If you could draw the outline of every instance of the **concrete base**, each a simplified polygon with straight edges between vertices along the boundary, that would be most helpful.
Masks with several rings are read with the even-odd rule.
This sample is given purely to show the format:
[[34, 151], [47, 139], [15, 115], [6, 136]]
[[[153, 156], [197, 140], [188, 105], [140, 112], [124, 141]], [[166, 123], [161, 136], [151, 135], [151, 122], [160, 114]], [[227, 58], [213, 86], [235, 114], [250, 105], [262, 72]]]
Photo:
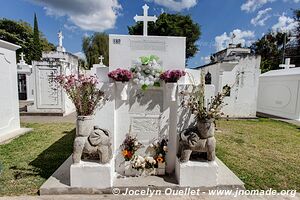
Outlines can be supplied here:
[[16, 130], [15, 130], [11, 132], [5, 133], [7, 134], [0, 135], [0, 144], [5, 143], [7, 143], [14, 139], [31, 131], [32, 131], [32, 128], [21, 128]]
[[216, 161], [207, 162], [203, 161], [204, 162], [198, 161], [189, 161], [185, 163], [180, 163], [179, 159], [177, 157], [176, 161], [175, 174], [179, 185], [185, 187], [213, 187], [218, 185], [218, 165]]
[[82, 161], [78, 164], [72, 164], [70, 168], [70, 181], [71, 187], [91, 188], [95, 188], [102, 189], [111, 188], [113, 184], [113, 170], [112, 159], [109, 163], [105, 164], [100, 164], [96, 162], [88, 162]]
[[[146, 189], [148, 188], [153, 189], [157, 188], [161, 189], [170, 188], [187, 188], [185, 187], [179, 186], [174, 174], [163, 176], [151, 176], [143, 177], [145, 176], [135, 177], [119, 177], [115, 176], [113, 182], [113, 187], [105, 189], [90, 188], [78, 187], [74, 187], [70, 186], [70, 168], [72, 164], [72, 160], [70, 156], [54, 173], [41, 187], [39, 191], [40, 195], [49, 195], [72, 194], [111, 194], [111, 189], [115, 187], [119, 188], [121, 191], [125, 191], [126, 188], [133, 189]], [[219, 166], [218, 171], [218, 185], [215, 187], [197, 187], [202, 191], [206, 191], [210, 189], [244, 189], [244, 184], [230, 169], [226, 167], [223, 162], [216, 158], [216, 162]], [[188, 177], [191, 179], [196, 176], [193, 175], [192, 177]]]

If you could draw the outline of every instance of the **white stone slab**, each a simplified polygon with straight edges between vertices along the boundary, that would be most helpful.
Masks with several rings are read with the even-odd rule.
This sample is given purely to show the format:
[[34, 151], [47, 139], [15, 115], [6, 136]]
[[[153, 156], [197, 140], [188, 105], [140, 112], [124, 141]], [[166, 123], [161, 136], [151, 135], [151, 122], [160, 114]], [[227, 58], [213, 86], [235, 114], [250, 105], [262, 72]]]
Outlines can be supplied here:
[[112, 187], [113, 179], [113, 166], [112, 161], [111, 159], [110, 163], [105, 164], [101, 164], [94, 162], [88, 162], [82, 161], [78, 164], [72, 164], [70, 168], [70, 181], [71, 187], [92, 188], [104, 189]]
[[176, 165], [175, 172], [177, 180], [179, 185], [185, 187], [185, 186], [192, 187], [210, 187], [217, 186], [218, 184], [218, 165], [216, 161], [207, 162], [193, 161], [189, 161], [185, 163], [180, 163], [178, 159], [176, 159]]

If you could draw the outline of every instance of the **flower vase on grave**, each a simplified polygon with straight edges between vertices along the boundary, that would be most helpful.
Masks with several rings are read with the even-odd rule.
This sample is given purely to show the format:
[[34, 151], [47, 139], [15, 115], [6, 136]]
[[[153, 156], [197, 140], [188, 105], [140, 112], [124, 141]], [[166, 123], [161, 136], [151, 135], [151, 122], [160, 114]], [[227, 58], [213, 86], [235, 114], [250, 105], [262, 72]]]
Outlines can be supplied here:
[[94, 116], [92, 115], [88, 116], [77, 116], [76, 125], [76, 136], [74, 141], [73, 152], [72, 159], [73, 157], [73, 163], [79, 163], [81, 159], [82, 151], [83, 148], [87, 138], [93, 130], [94, 126]]
[[176, 96], [177, 86], [177, 82], [175, 83], [165, 83], [166, 93], [167, 97], [171, 99], [171, 101], [176, 101]]
[[116, 89], [117, 95], [122, 101], [126, 101], [128, 98], [128, 94], [129, 92], [128, 88], [128, 84], [129, 83], [125, 82], [116, 81], [115, 83], [116, 85]]
[[159, 176], [165, 175], [165, 171], [166, 163], [164, 162], [158, 162], [158, 168], [156, 170], [156, 174]]

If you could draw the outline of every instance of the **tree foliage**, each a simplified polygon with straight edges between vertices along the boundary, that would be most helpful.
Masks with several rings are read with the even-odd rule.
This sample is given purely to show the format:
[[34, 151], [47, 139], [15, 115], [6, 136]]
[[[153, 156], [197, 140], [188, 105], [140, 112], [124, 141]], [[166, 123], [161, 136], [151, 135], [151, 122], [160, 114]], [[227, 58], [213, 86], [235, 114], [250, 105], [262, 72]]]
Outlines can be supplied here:
[[[3, 18], [1, 19], [0, 20], [0, 39], [10, 42], [14, 44], [20, 45], [22, 48], [17, 51], [17, 55], [19, 55], [22, 51], [26, 55], [25, 59], [28, 64], [30, 64], [33, 59], [34, 61], [35, 55], [33, 40], [33, 30], [30, 24], [26, 22], [22, 21], [16, 21]], [[40, 44], [40, 48], [44, 51], [50, 51], [54, 49], [56, 48], [53, 44], [49, 43], [47, 39], [45, 38], [41, 32], [39, 32]], [[19, 60], [19, 56], [17, 56], [17, 60]]]
[[32, 46], [33, 54], [33, 59], [36, 60], [40, 60], [42, 56], [42, 49], [40, 43], [40, 35], [38, 27], [38, 23], [36, 14], [34, 14], [34, 23], [33, 40]]
[[94, 65], [93, 64], [99, 63], [99, 58], [101, 54], [104, 58], [103, 62], [107, 67], [109, 64], [109, 42], [108, 35], [105, 33], [95, 33], [91, 36], [88, 36], [83, 38], [82, 43], [82, 49], [86, 57], [87, 64], [87, 68], [91, 69], [90, 68]]
[[262, 73], [272, 70], [279, 69], [279, 64], [281, 63], [282, 59], [282, 47], [284, 39], [284, 34], [282, 33], [275, 33], [277, 34], [272, 33], [268, 33], [254, 43], [252, 44], [251, 48], [254, 53], [258, 55], [261, 55], [261, 69]]
[[[198, 49], [196, 42], [200, 37], [201, 34], [200, 27], [197, 23], [193, 22], [192, 18], [189, 16], [178, 14], [172, 14], [162, 13], [158, 18], [157, 22], [148, 22], [148, 35], [169, 36], [181, 36], [186, 37], [186, 58], [188, 59], [192, 57], [197, 53]], [[129, 34], [132, 35], [143, 35], [143, 22], [139, 22], [134, 25], [128, 28]]]

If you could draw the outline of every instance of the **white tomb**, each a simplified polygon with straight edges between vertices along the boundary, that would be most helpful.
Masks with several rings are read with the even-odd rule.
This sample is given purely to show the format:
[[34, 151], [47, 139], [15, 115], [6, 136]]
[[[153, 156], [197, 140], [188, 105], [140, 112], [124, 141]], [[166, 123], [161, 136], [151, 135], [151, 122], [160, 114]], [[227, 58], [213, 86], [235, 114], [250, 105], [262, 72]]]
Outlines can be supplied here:
[[215, 59], [212, 63], [199, 67], [199, 69], [205, 69], [205, 75], [210, 74], [211, 78], [211, 84], [215, 86], [215, 94], [222, 91], [224, 87], [229, 86], [230, 88], [230, 94], [223, 100], [227, 105], [223, 109], [225, 116], [237, 118], [249, 118], [256, 117], [257, 106], [258, 86], [260, 71], [260, 63], [261, 59], [260, 56], [255, 56], [250, 54], [250, 49], [244, 48], [238, 48], [232, 45], [230, 47], [214, 54], [214, 59]]
[[34, 100], [33, 91], [34, 84], [33, 80], [32, 70], [32, 66], [27, 64], [24, 59], [25, 56], [23, 52], [20, 55], [21, 58], [18, 64], [17, 65], [18, 80], [18, 84], [19, 100], [25, 100], [29, 102], [31, 102]]
[[1, 95], [0, 102], [0, 143], [17, 136], [26, 133], [29, 129], [21, 129], [20, 127], [19, 108], [18, 97], [17, 74], [16, 53], [15, 51], [21, 47], [5, 41], [0, 40], [0, 88]]
[[300, 100], [300, 68], [295, 68], [295, 65], [290, 65], [288, 58], [285, 63], [279, 66], [285, 69], [273, 70], [260, 75], [259, 81], [258, 100], [257, 111], [261, 113], [296, 120], [300, 121], [300, 108], [299, 104]]
[[[120, 147], [128, 133], [138, 136], [136, 137], [145, 147], [138, 151], [140, 155], [146, 155], [146, 148], [152, 143], [153, 139], [168, 138], [168, 152], [166, 158], [166, 172], [171, 174], [175, 172], [176, 165], [177, 143], [177, 134], [190, 125], [189, 123], [193, 117], [186, 108], [181, 108], [180, 93], [191, 85], [185, 84], [187, 77], [183, 77], [179, 80], [175, 95], [175, 99], [170, 98], [170, 88], [166, 87], [166, 84], [162, 83], [161, 87], [151, 87], [144, 91], [132, 82], [127, 83], [129, 90], [129, 94], [127, 98], [122, 98], [118, 92], [116, 85], [112, 80], [104, 81], [107, 77], [108, 72], [99, 71], [96, 65], [94, 70], [100, 81], [99, 87], [107, 94], [108, 101], [96, 111], [95, 120], [95, 125], [110, 131], [113, 138], [112, 144], [114, 155], [112, 162], [111, 167], [116, 174], [125, 175], [125, 164], [124, 159], [121, 154]], [[109, 35], [109, 72], [118, 68], [126, 69], [130, 69], [137, 59], [143, 56], [155, 55], [160, 58], [159, 62], [164, 70], [175, 69], [185, 70], [185, 60], [186, 38], [182, 37], [147, 36], [144, 31], [144, 36], [124, 35]], [[97, 177], [87, 183], [82, 172], [89, 177], [93, 177], [94, 171], [106, 171], [106, 175], [110, 173], [103, 166], [85, 163], [84, 165], [80, 164], [73, 164], [71, 167], [71, 187], [96, 187], [109, 188], [109, 180], [104, 180], [106, 184], [100, 185], [97, 181]], [[147, 14], [148, 7], [144, 5], [144, 17], [135, 17], [136, 20], [143, 20], [145, 25], [151, 18]], [[213, 177], [217, 176], [217, 165], [206, 165], [206, 169], [211, 168], [206, 173], [214, 173]], [[190, 172], [187, 168], [179, 166], [179, 173], [181, 177], [189, 176]], [[198, 165], [192, 164], [191, 169], [200, 169]], [[208, 186], [216, 186], [217, 182], [210, 182]], [[203, 179], [197, 186], [205, 186]], [[80, 171], [80, 175], [74, 172]], [[211, 90], [215, 87], [209, 87]]]
[[32, 88], [34, 97], [33, 105], [27, 106], [28, 114], [44, 114], [63, 115], [67, 115], [75, 111], [75, 107], [67, 95], [57, 84], [52, 81], [55, 75], [63, 74], [66, 75], [74, 74], [78, 74], [78, 57], [70, 53], [66, 52], [62, 46], [62, 35], [59, 31], [59, 44], [56, 51], [47, 52], [43, 52], [41, 61], [33, 61], [32, 63], [33, 77], [34, 87]]

